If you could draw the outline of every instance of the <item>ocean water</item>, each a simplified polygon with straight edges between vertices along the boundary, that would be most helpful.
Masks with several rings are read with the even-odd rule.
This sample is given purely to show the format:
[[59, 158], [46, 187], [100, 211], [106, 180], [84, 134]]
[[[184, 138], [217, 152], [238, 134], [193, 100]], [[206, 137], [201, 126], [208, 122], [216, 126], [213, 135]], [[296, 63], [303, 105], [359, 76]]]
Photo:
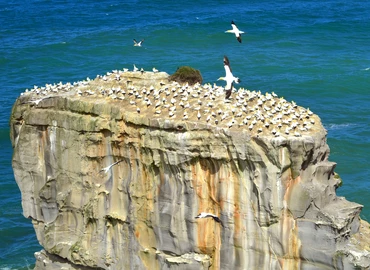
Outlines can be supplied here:
[[[213, 83], [224, 74], [223, 55], [228, 56], [234, 74], [241, 79], [240, 86], [252, 90], [275, 93], [310, 109], [319, 116], [328, 132], [328, 141], [331, 151], [329, 160], [337, 163], [336, 171], [343, 178], [343, 186], [337, 190], [337, 194], [364, 205], [361, 217], [370, 222], [370, 161], [370, 36], [369, 19], [370, 1], [318, 0], [310, 1], [254, 0], [245, 2], [239, 1], [160, 1], [160, 5], [154, 1], [91, 1], [51, 0], [11, 1], [0, 2], [0, 133], [0, 168], [1, 172], [0, 195], [0, 269], [28, 269], [33, 267], [35, 261], [33, 253], [40, 250], [31, 222], [22, 215], [21, 196], [13, 175], [11, 164], [12, 150], [9, 138], [9, 118], [12, 106], [21, 92], [36, 85], [41, 86], [47, 83], [72, 82], [105, 73], [114, 69], [131, 68], [135, 65], [150, 71], [153, 67], [171, 74], [180, 66], [188, 65], [200, 70], [205, 82]], [[247, 33], [243, 35], [243, 41], [240, 45], [233, 35], [224, 32], [229, 29], [231, 20], [235, 21], [239, 28]], [[144, 40], [143, 47], [134, 47], [132, 39]]]

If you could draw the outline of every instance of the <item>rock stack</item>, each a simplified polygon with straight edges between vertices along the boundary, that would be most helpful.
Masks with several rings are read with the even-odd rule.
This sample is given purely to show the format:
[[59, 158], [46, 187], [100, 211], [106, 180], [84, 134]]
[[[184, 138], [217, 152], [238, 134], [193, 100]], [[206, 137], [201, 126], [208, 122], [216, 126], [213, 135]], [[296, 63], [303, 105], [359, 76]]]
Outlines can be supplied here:
[[[326, 134], [319, 117], [310, 111], [273, 93], [263, 93], [240, 88], [232, 94], [230, 102], [225, 101], [224, 88], [209, 84], [179, 84], [168, 80], [168, 74], [163, 72], [123, 71], [115, 70], [104, 75], [74, 83], [60, 83], [26, 90], [15, 103], [11, 118], [11, 137], [14, 149], [13, 166], [15, 177], [21, 191], [24, 215], [32, 219], [38, 239], [44, 250], [36, 254], [36, 269], [186, 269], [351, 269], [368, 266], [370, 262], [368, 224], [358, 217], [362, 206], [336, 196], [335, 192], [341, 181], [334, 171], [335, 163], [329, 161], [329, 148], [326, 142]], [[194, 218], [203, 211], [219, 217], [220, 223], [211, 218]]]

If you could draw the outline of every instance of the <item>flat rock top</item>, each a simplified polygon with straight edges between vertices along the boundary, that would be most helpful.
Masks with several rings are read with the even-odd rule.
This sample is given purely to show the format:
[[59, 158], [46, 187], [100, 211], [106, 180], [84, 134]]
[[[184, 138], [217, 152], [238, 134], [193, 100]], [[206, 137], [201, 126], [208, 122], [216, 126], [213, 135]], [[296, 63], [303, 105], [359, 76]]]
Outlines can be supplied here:
[[236, 131], [243, 130], [249, 132], [252, 136], [259, 135], [280, 137], [281, 136], [287, 137], [292, 136], [299, 137], [323, 130], [319, 117], [309, 110], [299, 106], [293, 102], [289, 102], [283, 98], [278, 96], [273, 92], [264, 94], [259, 91], [252, 91], [242, 88], [236, 89], [229, 100], [225, 100], [225, 92], [222, 86], [207, 84], [196, 84], [191, 86], [168, 81], [168, 74], [164, 72], [155, 72], [138, 71], [134, 72], [115, 70], [104, 75], [98, 75], [94, 80], [88, 79], [73, 83], [46, 84], [43, 88], [35, 86], [21, 94], [23, 99], [37, 107], [42, 105], [42, 101], [47, 98], [60, 96], [92, 102], [97, 100], [119, 105], [127, 113], [135, 114], [139, 117], [164, 119], [176, 122], [192, 122], [202, 124], [206, 126], [224, 128]]

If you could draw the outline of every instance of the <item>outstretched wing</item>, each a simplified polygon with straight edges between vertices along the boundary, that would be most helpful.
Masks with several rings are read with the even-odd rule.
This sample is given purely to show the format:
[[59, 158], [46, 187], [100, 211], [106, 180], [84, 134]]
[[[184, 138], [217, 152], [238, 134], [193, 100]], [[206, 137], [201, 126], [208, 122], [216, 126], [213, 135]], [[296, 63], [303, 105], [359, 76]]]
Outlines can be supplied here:
[[232, 20], [231, 24], [232, 28], [235, 33], [238, 32], [239, 32], [239, 30], [234, 22]]
[[228, 65], [229, 67], [229, 60], [227, 56], [224, 56], [223, 63], [224, 61], [224, 65]]
[[222, 227], [224, 227], [223, 223], [220, 218], [216, 216], [212, 216], [214, 220], [222, 225]]
[[224, 66], [226, 74], [226, 78], [227, 77], [231, 74], [232, 70], [231, 69], [229, 60], [227, 56], [224, 56]]
[[243, 33], [243, 32], [239, 30], [235, 23], [232, 20], [231, 25], [233, 30], [231, 30], [235, 33], [236, 37], [236, 38], [240, 44], [242, 42], [241, 37], [241, 33]]

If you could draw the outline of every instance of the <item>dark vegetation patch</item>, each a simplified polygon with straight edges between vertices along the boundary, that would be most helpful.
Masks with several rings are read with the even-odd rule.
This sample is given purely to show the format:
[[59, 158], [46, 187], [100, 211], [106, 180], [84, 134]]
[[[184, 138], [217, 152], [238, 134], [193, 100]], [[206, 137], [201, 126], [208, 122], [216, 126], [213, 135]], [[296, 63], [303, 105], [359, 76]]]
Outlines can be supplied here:
[[197, 83], [197, 82], [201, 84], [203, 80], [202, 76], [199, 70], [195, 70], [194, 68], [187, 66], [181, 66], [183, 67], [179, 67], [176, 72], [169, 77], [169, 80], [174, 81], [175, 81], [182, 84], [187, 82], [191, 85], [193, 85]]

